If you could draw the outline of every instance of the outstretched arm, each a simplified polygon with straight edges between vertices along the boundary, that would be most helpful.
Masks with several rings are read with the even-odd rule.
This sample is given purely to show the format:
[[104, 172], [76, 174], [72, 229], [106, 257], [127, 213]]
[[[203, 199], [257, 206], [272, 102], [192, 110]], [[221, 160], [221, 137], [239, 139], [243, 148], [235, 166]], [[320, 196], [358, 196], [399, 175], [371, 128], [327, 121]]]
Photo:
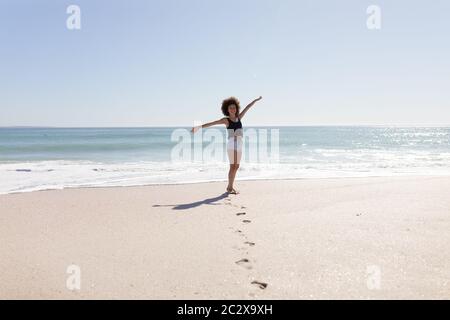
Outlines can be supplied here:
[[262, 99], [262, 96], [260, 96], [260, 97], [254, 100], [249, 104], [245, 107], [243, 111], [239, 113], [239, 118], [242, 119], [248, 110], [258, 101]]
[[205, 128], [216, 125], [223, 124], [227, 125], [227, 121], [226, 118], [223, 118], [218, 120], [204, 124], [200, 125], [202, 126], [193, 127], [191, 130], [192, 133], [194, 133], [200, 129], [201, 128]]

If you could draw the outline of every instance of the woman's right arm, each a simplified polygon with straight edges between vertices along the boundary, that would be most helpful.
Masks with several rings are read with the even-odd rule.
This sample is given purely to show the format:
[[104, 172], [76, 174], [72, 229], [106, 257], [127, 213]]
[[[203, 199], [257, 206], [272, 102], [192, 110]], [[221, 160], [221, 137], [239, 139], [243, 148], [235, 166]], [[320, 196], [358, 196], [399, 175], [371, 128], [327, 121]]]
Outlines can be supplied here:
[[223, 124], [227, 125], [227, 119], [225, 118], [223, 118], [218, 120], [204, 124], [200, 125], [202, 126], [193, 127], [191, 130], [192, 133], [194, 133], [200, 129], [201, 128], [205, 128], [216, 125]]

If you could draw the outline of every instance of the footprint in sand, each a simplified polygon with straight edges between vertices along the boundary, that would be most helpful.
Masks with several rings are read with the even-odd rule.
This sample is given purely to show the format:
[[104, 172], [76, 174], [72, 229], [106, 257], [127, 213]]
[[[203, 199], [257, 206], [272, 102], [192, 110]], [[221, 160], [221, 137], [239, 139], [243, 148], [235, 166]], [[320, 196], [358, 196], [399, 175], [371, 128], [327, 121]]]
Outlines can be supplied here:
[[253, 242], [247, 241], [243, 243], [246, 244], [250, 246], [254, 246], [256, 244]]
[[241, 251], [241, 252], [247, 249], [243, 247], [239, 247], [238, 245], [233, 245], [232, 247], [234, 250]]
[[245, 212], [241, 212], [236, 214], [237, 216], [244, 215], [247, 213]]
[[267, 283], [256, 281], [252, 281], [251, 284], [253, 284], [257, 285], [260, 289], [265, 290], [268, 285]]
[[234, 205], [232, 202], [228, 201], [223, 204], [236, 208], [240, 208], [239, 207], [238, 205]]
[[242, 237], [246, 238], [246, 236], [241, 230], [238, 229], [234, 231]]
[[252, 221], [250, 220], [242, 220], [243, 223], [249, 223]]
[[244, 258], [242, 259], [241, 259], [235, 262], [237, 264], [247, 269], [252, 269], [252, 265], [251, 267], [250, 262], [248, 259]]

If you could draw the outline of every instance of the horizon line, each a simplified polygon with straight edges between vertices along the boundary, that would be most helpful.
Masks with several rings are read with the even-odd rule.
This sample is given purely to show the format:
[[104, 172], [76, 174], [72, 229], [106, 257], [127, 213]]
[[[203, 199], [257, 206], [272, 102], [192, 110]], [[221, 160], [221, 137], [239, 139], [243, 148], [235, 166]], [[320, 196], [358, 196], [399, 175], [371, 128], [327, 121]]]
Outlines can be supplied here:
[[[248, 125], [245, 127], [442, 127], [440, 128], [450, 127], [450, 124], [309, 124], [293, 125], [289, 124], [285, 125], [270, 125], [261, 124], [257, 125]], [[24, 129], [28, 128], [31, 129], [35, 128], [50, 129], [88, 129], [95, 128], [116, 129], [124, 128], [122, 129], [143, 128], [190, 128], [193, 126], [178, 126], [174, 125], [158, 126], [159, 125], [153, 126], [55, 126], [23, 125], [12, 125], [8, 126], [0, 126], [0, 128], [5, 129], [11, 129], [15, 128], [20, 129], [20, 128]]]

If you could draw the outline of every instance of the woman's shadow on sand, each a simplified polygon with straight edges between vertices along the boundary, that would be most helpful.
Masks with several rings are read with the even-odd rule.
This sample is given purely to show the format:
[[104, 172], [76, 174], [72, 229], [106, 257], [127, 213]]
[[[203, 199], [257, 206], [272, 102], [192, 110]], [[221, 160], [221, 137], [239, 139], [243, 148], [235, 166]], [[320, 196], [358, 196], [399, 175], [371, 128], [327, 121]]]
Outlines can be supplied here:
[[227, 192], [215, 197], [202, 200], [190, 203], [181, 204], [173, 205], [163, 205], [157, 204], [152, 206], [155, 207], [174, 207], [171, 209], [176, 210], [184, 210], [193, 208], [198, 207], [202, 205], [221, 205], [220, 203], [216, 203], [216, 202], [228, 197], [228, 192]]

